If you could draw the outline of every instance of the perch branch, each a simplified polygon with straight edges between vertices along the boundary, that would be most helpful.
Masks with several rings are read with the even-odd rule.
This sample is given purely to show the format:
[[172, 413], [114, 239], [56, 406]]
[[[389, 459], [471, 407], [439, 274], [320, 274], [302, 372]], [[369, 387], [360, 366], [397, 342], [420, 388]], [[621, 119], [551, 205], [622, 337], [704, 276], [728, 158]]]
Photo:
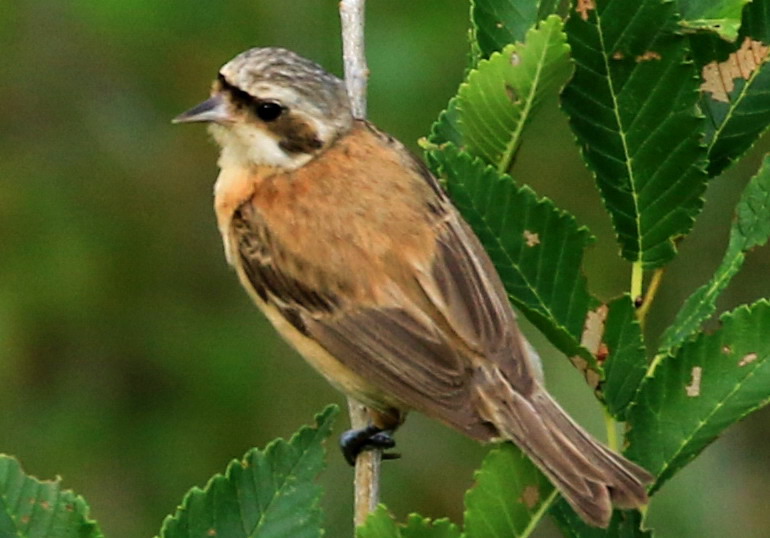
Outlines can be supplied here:
[[365, 57], [364, 26], [364, 18], [365, 0], [341, 0], [339, 5], [342, 31], [344, 67], [346, 87], [351, 101], [353, 114], [356, 118], [365, 119], [367, 110], [366, 106], [367, 82], [369, 73]]
[[[345, 81], [354, 117], [361, 119], [366, 118], [366, 95], [368, 72], [365, 56], [364, 39], [364, 20], [365, 0], [341, 0], [339, 5], [342, 33]], [[381, 450], [366, 450], [357, 457], [355, 468], [354, 494], [355, 498], [354, 515], [354, 523], [356, 527], [363, 525], [369, 515], [376, 507], [379, 501], [380, 466], [382, 455]], [[366, 407], [349, 397], [348, 402], [351, 425], [355, 430], [368, 425], [369, 416]]]

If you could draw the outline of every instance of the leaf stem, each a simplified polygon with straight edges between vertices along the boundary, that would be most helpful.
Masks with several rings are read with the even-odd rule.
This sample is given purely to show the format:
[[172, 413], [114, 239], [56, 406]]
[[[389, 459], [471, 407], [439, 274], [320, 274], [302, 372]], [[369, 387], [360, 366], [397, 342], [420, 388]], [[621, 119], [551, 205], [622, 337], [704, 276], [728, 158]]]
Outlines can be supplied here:
[[617, 423], [607, 409], [605, 408], [604, 412], [605, 414], [605, 424], [607, 436], [607, 444], [609, 448], [616, 452], [620, 451], [619, 450], [619, 440], [617, 430]]
[[654, 372], [658, 365], [668, 354], [664, 352], [665, 353], [660, 353], [656, 354], [650, 363], [647, 369], [647, 373], [646, 373], [645, 377], [648, 378], [653, 376]]
[[632, 267], [631, 284], [631, 288], [630, 292], [632, 301], [635, 302], [643, 296], [643, 285], [644, 271], [642, 262], [640, 260], [633, 263]]
[[536, 512], [532, 515], [528, 524], [522, 532], [517, 538], [528, 538], [537, 527], [540, 521], [548, 511], [559, 496], [559, 492], [555, 487], [548, 496], [543, 501], [538, 508]]
[[637, 318], [643, 329], [644, 325], [644, 322], [660, 286], [665, 270], [661, 268], [654, 271], [647, 293], [643, 298], [642, 304], [637, 311]]

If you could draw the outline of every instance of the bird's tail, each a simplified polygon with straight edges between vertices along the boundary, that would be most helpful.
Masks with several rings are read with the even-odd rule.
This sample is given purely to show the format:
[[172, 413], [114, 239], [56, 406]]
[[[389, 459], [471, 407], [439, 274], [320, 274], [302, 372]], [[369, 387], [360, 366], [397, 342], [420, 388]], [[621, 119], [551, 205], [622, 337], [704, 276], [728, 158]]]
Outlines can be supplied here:
[[546, 391], [538, 387], [525, 397], [514, 390], [499, 370], [485, 371], [484, 380], [475, 387], [480, 411], [484, 419], [494, 424], [502, 438], [514, 441], [552, 482], [577, 513], [588, 523], [601, 527], [608, 527], [613, 505], [621, 508], [638, 508], [648, 503], [645, 485], [654, 479], [647, 471], [604, 446], [574, 422]]

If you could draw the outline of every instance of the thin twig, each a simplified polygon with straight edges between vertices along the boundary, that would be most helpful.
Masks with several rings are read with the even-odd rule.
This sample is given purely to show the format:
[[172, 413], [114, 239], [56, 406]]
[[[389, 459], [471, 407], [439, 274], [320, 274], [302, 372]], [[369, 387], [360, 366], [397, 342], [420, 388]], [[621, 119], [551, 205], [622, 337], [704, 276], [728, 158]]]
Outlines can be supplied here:
[[341, 0], [339, 5], [342, 30], [344, 67], [346, 84], [352, 107], [353, 115], [357, 118], [362, 119], [366, 117], [367, 108], [366, 104], [367, 82], [369, 73], [365, 58], [364, 27], [364, 18], [365, 0]]
[[[356, 460], [354, 486], [354, 523], [356, 527], [363, 525], [369, 514], [375, 510], [379, 502], [380, 465], [382, 460], [382, 450], [374, 449], [361, 452]], [[369, 414], [366, 407], [354, 399], [348, 397], [348, 403], [351, 425], [355, 429], [364, 427], [368, 424]]]
[[[354, 117], [361, 119], [366, 118], [366, 91], [369, 71], [365, 60], [364, 23], [365, 0], [341, 0], [339, 6], [342, 31], [344, 67], [346, 85]], [[354, 523], [356, 527], [363, 524], [368, 516], [376, 507], [379, 501], [380, 466], [382, 455], [381, 450], [369, 450], [361, 453], [356, 459], [354, 490], [355, 499], [354, 516]], [[350, 397], [348, 401], [351, 425], [355, 429], [362, 428], [368, 425], [369, 416], [366, 407]]]

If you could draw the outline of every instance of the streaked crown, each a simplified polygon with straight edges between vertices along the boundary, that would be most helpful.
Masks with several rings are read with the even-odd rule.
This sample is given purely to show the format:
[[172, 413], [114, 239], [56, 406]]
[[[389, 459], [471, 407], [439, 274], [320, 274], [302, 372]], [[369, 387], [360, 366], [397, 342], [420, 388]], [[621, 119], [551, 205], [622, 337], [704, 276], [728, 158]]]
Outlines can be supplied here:
[[341, 79], [329, 73], [317, 64], [289, 50], [281, 48], [254, 48], [240, 54], [221, 68], [220, 74], [227, 82], [245, 92], [256, 99], [265, 99], [272, 95], [278, 98], [283, 98], [282, 104], [290, 108], [294, 106], [310, 110], [314, 109], [317, 115], [333, 123], [349, 124], [350, 106], [344, 83]]

